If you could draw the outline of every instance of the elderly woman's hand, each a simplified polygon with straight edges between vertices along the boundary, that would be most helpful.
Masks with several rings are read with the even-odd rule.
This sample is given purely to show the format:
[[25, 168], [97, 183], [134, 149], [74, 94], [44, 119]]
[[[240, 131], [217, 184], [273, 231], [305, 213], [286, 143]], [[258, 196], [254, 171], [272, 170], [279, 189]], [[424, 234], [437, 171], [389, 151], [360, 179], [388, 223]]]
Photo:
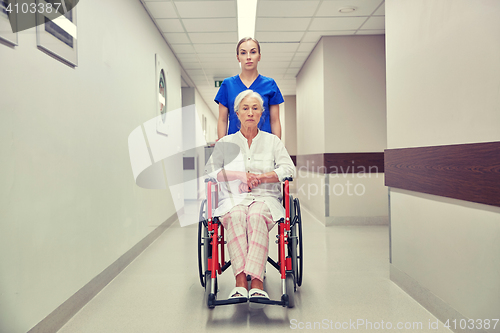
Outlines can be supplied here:
[[251, 192], [251, 190], [248, 185], [248, 184], [242, 182], [241, 184], [240, 182], [239, 188], [239, 192], [242, 193], [246, 193]]
[[256, 174], [252, 173], [246, 173], [246, 183], [250, 189], [251, 189], [257, 186], [261, 183], [260, 180]]

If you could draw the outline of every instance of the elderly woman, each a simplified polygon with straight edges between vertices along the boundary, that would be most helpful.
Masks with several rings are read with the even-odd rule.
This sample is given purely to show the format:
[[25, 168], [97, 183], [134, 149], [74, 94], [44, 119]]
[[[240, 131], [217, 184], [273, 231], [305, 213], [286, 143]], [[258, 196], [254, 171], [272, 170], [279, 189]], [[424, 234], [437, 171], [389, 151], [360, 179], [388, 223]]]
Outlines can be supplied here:
[[[284, 145], [277, 136], [260, 130], [261, 116], [263, 112], [263, 100], [259, 94], [251, 90], [245, 90], [235, 98], [234, 109], [241, 124], [240, 130], [219, 140], [207, 165], [206, 172], [221, 184], [220, 203], [213, 216], [219, 216], [222, 224], [227, 231], [228, 248], [233, 270], [236, 280], [236, 286], [231, 292], [228, 298], [269, 297], [263, 289], [263, 277], [268, 254], [269, 236], [268, 232], [272, 229], [276, 221], [284, 217], [280, 184], [286, 177], [294, 177], [295, 167]], [[251, 277], [251, 289], [248, 293], [247, 274]]]

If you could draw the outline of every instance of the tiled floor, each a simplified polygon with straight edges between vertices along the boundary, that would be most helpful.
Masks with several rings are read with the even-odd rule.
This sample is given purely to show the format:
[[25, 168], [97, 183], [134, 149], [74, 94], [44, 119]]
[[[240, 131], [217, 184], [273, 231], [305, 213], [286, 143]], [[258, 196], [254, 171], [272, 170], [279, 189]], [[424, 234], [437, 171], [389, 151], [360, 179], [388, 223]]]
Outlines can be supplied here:
[[[134, 332], [196, 332], [208, 330], [219, 331], [256, 331], [267, 330], [275, 332], [318, 330], [369, 332], [451, 332], [439, 322], [439, 329], [429, 329], [429, 325], [437, 319], [389, 280], [388, 226], [334, 227], [326, 228], [303, 211], [304, 237], [304, 280], [296, 295], [296, 307], [291, 309], [275, 306], [268, 306], [262, 310], [250, 310], [247, 304], [224, 306], [208, 309], [203, 300], [204, 290], [199, 283], [197, 263], [197, 226], [180, 227], [176, 222], [154, 243], [58, 332], [62, 333], [89, 332], [123, 333]], [[268, 264], [265, 287], [272, 299], [280, 299], [279, 273]], [[232, 270], [227, 270], [219, 279], [219, 298], [226, 297], [234, 284]], [[274, 258], [277, 249], [274, 243], [270, 253]], [[273, 239], [277, 229], [272, 229]], [[198, 208], [185, 209], [195, 212]]]

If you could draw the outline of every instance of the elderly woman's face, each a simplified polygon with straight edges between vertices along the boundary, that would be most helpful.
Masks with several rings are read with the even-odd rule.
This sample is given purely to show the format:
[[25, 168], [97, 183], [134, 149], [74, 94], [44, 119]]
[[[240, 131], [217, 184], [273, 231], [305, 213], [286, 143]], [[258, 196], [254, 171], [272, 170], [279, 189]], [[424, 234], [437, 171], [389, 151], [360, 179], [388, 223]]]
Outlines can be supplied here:
[[260, 120], [262, 112], [262, 108], [257, 98], [253, 97], [246, 97], [240, 102], [238, 113], [238, 117], [243, 127], [250, 127], [257, 126]]

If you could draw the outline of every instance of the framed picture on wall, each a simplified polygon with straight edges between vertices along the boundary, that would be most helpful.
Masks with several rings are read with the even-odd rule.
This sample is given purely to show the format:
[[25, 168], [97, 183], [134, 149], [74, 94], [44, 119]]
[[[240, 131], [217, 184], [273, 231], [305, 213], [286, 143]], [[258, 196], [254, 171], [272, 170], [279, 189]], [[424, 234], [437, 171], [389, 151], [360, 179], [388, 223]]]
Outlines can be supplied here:
[[42, 12], [36, 12], [37, 28], [36, 26], [37, 40], [37, 44], [38, 48], [48, 54], [62, 62], [72, 67], [78, 66], [77, 49], [77, 12], [76, 8], [77, 0], [36, 0], [37, 5], [46, 7], [49, 3], [54, 10], [52, 13]]
[[17, 32], [13, 32], [13, 27], [17, 27], [17, 15], [15, 10], [16, 0], [0, 0], [0, 41], [10, 46], [18, 46], [18, 37]]
[[168, 74], [166, 64], [157, 53], [155, 56], [155, 76], [156, 80], [155, 85], [156, 89], [155, 96], [155, 103], [157, 110], [157, 132], [168, 135], [168, 122], [167, 118], [168, 96], [167, 76]]

